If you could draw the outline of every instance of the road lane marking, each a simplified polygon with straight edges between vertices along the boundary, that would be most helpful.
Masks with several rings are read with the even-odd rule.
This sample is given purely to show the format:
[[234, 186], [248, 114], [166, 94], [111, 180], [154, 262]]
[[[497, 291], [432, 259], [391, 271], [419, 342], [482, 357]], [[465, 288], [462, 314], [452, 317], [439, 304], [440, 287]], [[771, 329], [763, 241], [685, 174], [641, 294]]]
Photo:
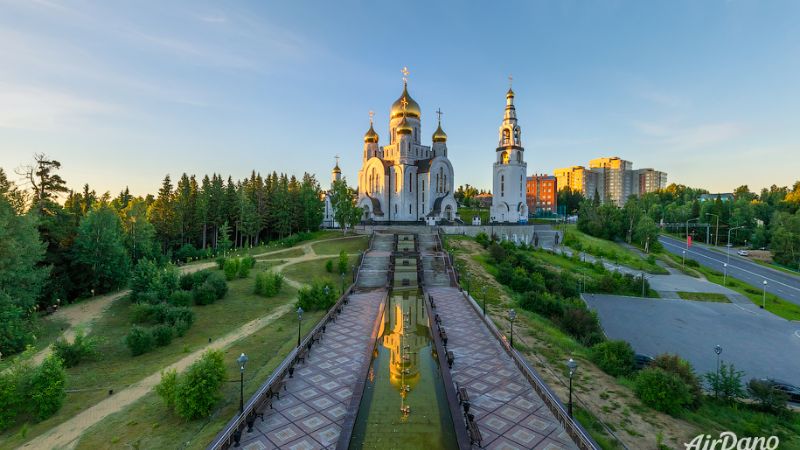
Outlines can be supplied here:
[[[736, 269], [741, 271], [752, 275], [786, 287], [800, 292], [800, 288], [797, 288], [759, 274], [740, 267], [730, 264], [727, 266], [731, 269]], [[686, 250], [682, 245], [678, 245], [665, 240], [661, 243], [687, 251], [687, 253], [692, 254], [703, 257], [722, 264], [725, 262], [706, 255], [690, 250]]]

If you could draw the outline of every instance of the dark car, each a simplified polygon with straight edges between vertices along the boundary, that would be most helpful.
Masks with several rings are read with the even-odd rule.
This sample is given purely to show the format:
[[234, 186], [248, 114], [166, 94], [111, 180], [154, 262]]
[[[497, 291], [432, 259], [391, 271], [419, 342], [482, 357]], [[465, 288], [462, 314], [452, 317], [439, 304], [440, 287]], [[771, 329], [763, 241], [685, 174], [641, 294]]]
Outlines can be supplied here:
[[788, 397], [788, 401], [795, 403], [800, 403], [800, 387], [784, 381], [773, 379], [766, 379], [766, 381], [772, 385], [774, 389], [778, 390], [785, 393]]
[[635, 354], [634, 358], [635, 368], [637, 370], [641, 370], [649, 366], [654, 360], [654, 358], [648, 355], [640, 354]]

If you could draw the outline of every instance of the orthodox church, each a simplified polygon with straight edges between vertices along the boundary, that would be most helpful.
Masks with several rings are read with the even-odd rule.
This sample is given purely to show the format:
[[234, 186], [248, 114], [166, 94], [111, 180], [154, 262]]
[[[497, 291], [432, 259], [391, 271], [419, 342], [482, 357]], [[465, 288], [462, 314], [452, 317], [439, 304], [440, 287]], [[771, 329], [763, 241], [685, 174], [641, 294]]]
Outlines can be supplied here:
[[[441, 126], [441, 110], [439, 116], [438, 126], [432, 137], [432, 146], [421, 145], [421, 107], [408, 93], [407, 79], [404, 75], [402, 95], [391, 105], [388, 144], [381, 146], [370, 115], [370, 127], [364, 136], [362, 167], [358, 175], [358, 206], [364, 210], [363, 219], [386, 223], [395, 221], [436, 223], [440, 220], [455, 220], [457, 212], [457, 204], [454, 197], [454, 170], [447, 156], [447, 136]], [[407, 77], [408, 72], [405, 68], [403, 72]]]
[[504, 118], [499, 128], [499, 141], [496, 150], [496, 160], [493, 166], [493, 190], [494, 194], [490, 211], [490, 222], [507, 223], [527, 223], [528, 217], [528, 209], [526, 199], [526, 184], [527, 164], [524, 160], [524, 150], [521, 139], [521, 130], [517, 122], [513, 91], [510, 86], [506, 96], [506, 104]]

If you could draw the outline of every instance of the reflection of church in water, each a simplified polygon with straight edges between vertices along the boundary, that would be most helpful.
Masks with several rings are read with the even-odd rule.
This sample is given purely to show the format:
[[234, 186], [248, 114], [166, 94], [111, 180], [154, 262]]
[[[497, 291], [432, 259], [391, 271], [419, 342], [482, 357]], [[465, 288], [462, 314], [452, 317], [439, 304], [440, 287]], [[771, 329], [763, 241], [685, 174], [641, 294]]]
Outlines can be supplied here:
[[428, 324], [425, 308], [420, 298], [415, 291], [400, 291], [391, 296], [382, 329], [382, 345], [390, 351], [390, 360], [389, 364], [391, 384], [400, 391], [401, 397], [405, 398], [408, 394], [420, 380], [420, 351], [431, 351], [425, 348], [430, 344]]

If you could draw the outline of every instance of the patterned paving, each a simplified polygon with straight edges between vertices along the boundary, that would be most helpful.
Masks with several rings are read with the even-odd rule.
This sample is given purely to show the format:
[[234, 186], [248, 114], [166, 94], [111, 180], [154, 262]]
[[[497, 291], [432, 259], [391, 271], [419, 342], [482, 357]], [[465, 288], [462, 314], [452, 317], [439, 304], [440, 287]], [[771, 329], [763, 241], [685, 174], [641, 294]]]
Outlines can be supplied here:
[[241, 444], [245, 450], [289, 449], [293, 450], [335, 448], [348, 407], [353, 396], [358, 374], [365, 365], [370, 363], [369, 346], [372, 342], [371, 333], [379, 311], [379, 307], [386, 294], [385, 289], [351, 295], [349, 303], [335, 322], [328, 325], [323, 338], [312, 350], [305, 363], [298, 366], [292, 378], [286, 378], [287, 391], [281, 391], [280, 399], [273, 402], [273, 409], [264, 409], [264, 421], [257, 420], [252, 433], [244, 433]]
[[428, 289], [436, 302], [436, 309], [448, 334], [448, 350], [452, 350], [456, 358], [451, 371], [454, 382], [467, 389], [471, 404], [470, 412], [475, 415], [483, 440], [483, 448], [512, 450], [519, 449], [578, 449], [497, 341], [479, 316], [456, 288], [445, 287]]

